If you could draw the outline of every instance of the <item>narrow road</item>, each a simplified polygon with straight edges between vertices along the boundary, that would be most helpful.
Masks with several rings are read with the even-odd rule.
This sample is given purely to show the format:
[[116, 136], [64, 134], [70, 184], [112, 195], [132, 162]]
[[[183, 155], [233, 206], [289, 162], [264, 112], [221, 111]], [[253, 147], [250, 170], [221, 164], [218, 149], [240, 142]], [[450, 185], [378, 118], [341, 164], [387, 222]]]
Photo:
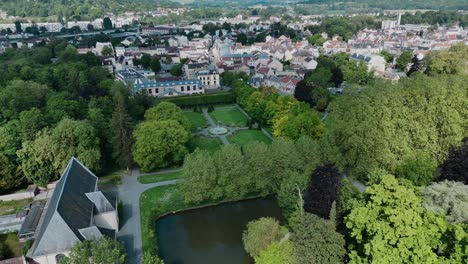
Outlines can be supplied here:
[[142, 257], [142, 243], [141, 234], [140, 211], [139, 201], [142, 193], [147, 190], [156, 187], [176, 184], [179, 180], [173, 180], [160, 182], [149, 184], [141, 184], [138, 180], [138, 176], [160, 174], [179, 171], [182, 169], [175, 169], [163, 171], [155, 173], [141, 174], [138, 169], [136, 169], [131, 171], [131, 175], [124, 175], [122, 178], [122, 183], [118, 188], [119, 200], [122, 201], [122, 218], [120, 224], [120, 229], [117, 235], [117, 239], [125, 245], [127, 253], [127, 264], [140, 264]]

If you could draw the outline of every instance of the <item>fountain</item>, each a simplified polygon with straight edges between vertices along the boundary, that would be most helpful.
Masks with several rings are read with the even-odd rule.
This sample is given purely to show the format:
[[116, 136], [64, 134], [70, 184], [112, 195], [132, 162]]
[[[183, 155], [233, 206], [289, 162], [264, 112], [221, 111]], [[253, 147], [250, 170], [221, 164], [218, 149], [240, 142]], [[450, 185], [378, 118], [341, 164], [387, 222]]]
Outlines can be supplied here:
[[209, 129], [209, 132], [210, 134], [218, 136], [219, 135], [223, 135], [229, 132], [228, 128], [221, 126], [217, 125], [216, 127], [213, 127]]

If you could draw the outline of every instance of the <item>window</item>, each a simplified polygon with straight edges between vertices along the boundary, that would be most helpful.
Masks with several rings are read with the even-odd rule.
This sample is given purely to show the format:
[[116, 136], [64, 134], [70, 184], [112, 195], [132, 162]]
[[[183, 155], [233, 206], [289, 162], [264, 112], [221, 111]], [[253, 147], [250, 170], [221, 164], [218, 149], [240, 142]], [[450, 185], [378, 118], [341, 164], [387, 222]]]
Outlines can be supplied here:
[[200, 85], [199, 89], [202, 90], [202, 87]]
[[183, 93], [184, 90], [184, 86], [181, 86], [181, 90]]
[[214, 81], [213, 84], [216, 85], [216, 81]]
[[155, 90], [155, 93], [159, 93], [159, 89], [157, 87]]
[[196, 89], [196, 85], [194, 85], [193, 87], [194, 91]]
[[187, 91], [190, 91], [190, 86], [187, 86]]
[[148, 89], [149, 94], [152, 94], [152, 89]]

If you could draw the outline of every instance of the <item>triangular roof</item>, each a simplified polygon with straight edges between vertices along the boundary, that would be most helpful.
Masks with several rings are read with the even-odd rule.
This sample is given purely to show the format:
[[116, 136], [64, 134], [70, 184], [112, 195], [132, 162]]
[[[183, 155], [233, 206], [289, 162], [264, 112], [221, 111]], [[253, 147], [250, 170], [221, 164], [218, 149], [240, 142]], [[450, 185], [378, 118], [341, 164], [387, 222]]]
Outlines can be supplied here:
[[46, 206], [46, 211], [33, 245], [30, 252], [33, 257], [47, 254], [68, 251], [75, 243], [85, 240], [80, 230], [92, 226], [94, 204], [86, 195], [86, 193], [96, 192], [98, 179], [91, 171], [75, 158], [73, 157], [70, 161], [62, 176], [58, 182], [51, 198]]

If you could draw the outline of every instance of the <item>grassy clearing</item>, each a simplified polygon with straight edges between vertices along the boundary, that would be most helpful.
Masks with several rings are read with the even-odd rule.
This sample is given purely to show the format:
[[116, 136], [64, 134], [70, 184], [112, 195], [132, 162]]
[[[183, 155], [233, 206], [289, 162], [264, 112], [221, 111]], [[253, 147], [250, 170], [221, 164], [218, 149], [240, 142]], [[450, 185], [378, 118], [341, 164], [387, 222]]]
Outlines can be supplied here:
[[138, 177], [138, 181], [143, 184], [147, 184], [170, 180], [179, 179], [183, 177], [183, 172], [181, 171], [177, 171], [179, 172], [174, 172], [162, 174], [147, 175]]
[[221, 144], [220, 140], [216, 138], [202, 137], [198, 136], [200, 137], [193, 137], [190, 141], [188, 145], [188, 148], [190, 152], [194, 152], [197, 148], [210, 151], [210, 152], [214, 152], [220, 149], [221, 145]]
[[192, 131], [196, 131], [198, 128], [202, 128], [207, 126], [207, 121], [203, 115], [202, 113], [196, 112], [190, 112], [186, 111], [188, 112], [184, 112], [184, 114], [190, 122]]
[[228, 140], [233, 143], [243, 146], [247, 145], [254, 142], [264, 142], [262, 143], [270, 144], [271, 142], [270, 138], [267, 137], [262, 131], [258, 130], [244, 130], [236, 132], [234, 135], [229, 137]]
[[106, 175], [100, 176], [99, 179], [98, 183], [100, 186], [107, 185], [120, 185], [121, 183], [121, 179], [123, 175], [126, 171], [124, 170], [117, 170]]
[[3, 256], [6, 259], [20, 256], [22, 255], [23, 243], [20, 243], [18, 238], [17, 233], [8, 233], [6, 234], [0, 234], [0, 243], [4, 248], [2, 254], [3, 252]]
[[211, 116], [215, 121], [225, 125], [235, 126], [242, 127], [246, 127], [248, 122], [248, 118], [236, 107], [232, 106], [233, 107], [219, 108], [218, 108], [214, 111], [210, 113]]
[[22, 210], [25, 205], [32, 203], [33, 199], [31, 198], [27, 199], [11, 201], [0, 201], [0, 216], [8, 215], [17, 213], [17, 212]]

